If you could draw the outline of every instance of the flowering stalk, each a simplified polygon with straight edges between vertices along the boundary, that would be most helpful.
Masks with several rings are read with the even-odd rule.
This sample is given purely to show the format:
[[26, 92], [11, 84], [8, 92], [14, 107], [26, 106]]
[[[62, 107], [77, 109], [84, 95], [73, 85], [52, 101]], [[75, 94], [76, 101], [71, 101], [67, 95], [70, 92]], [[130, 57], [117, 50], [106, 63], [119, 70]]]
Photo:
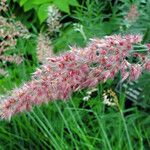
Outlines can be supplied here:
[[42, 65], [32, 76], [32, 80], [25, 84], [21, 87], [13, 90], [10, 95], [5, 97], [1, 100], [0, 109], [0, 114], [1, 118], [8, 119], [13, 115], [22, 111], [31, 109], [32, 105], [37, 105], [46, 102], [57, 100], [59, 99], [64, 100], [69, 98], [73, 92], [79, 89], [90, 87], [94, 87], [100, 82], [104, 82], [109, 78], [113, 79], [116, 74], [120, 71], [121, 72], [122, 80], [129, 78], [130, 80], [134, 80], [138, 78], [143, 70], [146, 69], [150, 70], [150, 59], [146, 56], [148, 56], [149, 52], [143, 58], [142, 54], [136, 55], [136, 56], [141, 62], [137, 64], [127, 61], [131, 54], [130, 52], [133, 50], [133, 45], [141, 42], [142, 38], [140, 35], [128, 35], [124, 36], [118, 35], [114, 35], [112, 36], [107, 36], [102, 39], [92, 39], [88, 46], [84, 48], [80, 48], [72, 47], [71, 50], [59, 56], [47, 58], [46, 64]]
[[48, 7], [48, 14], [47, 23], [48, 29], [47, 30], [49, 35], [53, 35], [54, 32], [58, 32], [61, 26], [60, 21], [61, 15], [59, 11], [55, 6], [52, 5]]
[[[13, 54], [10, 55], [6, 54], [6, 51], [8, 51], [12, 49], [16, 46], [18, 37], [26, 38], [26, 39], [30, 37], [31, 36], [29, 32], [25, 26], [19, 21], [15, 21], [11, 18], [7, 18], [0, 16], [0, 64], [2, 64], [1, 66], [7, 62], [14, 63], [18, 65], [23, 61], [23, 57], [19, 55]], [[0, 67], [0, 75], [5, 75], [9, 73], [4, 69]], [[0, 1], [3, 2], [4, 4], [4, 1]]]
[[128, 13], [125, 18], [127, 20], [130, 22], [132, 22], [136, 21], [136, 20], [139, 15], [138, 9], [136, 5], [134, 4], [132, 4]]
[[44, 35], [40, 33], [38, 37], [37, 48], [37, 56], [40, 63], [45, 64], [47, 60], [45, 59], [48, 57], [52, 57], [53, 55], [51, 44], [50, 40], [47, 35]]

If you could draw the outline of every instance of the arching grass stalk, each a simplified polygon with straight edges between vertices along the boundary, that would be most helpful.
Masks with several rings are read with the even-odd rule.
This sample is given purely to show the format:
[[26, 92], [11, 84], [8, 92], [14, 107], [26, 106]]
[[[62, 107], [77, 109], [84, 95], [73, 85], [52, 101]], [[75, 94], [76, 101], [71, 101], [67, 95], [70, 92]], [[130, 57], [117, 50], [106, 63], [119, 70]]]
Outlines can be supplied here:
[[118, 35], [113, 35], [111, 36], [107, 36], [102, 39], [92, 39], [88, 46], [84, 48], [78, 48], [74, 47], [69, 51], [59, 56], [47, 58], [47, 63], [40, 67], [32, 76], [32, 80], [28, 82], [21, 87], [13, 90], [7, 95], [5, 97], [0, 104], [0, 118], [5, 119], [11, 118], [11, 116], [16, 114], [25, 110], [29, 111], [33, 105], [38, 105], [44, 102], [53, 101], [60, 99], [61, 100], [69, 99], [72, 93], [80, 89], [87, 88], [95, 87], [101, 82], [105, 82], [109, 79], [114, 79], [115, 76], [120, 70], [121, 74], [122, 81], [128, 78], [131, 80], [137, 80], [141, 74], [145, 70], [150, 70], [150, 59], [148, 58], [148, 54], [144, 56], [136, 53], [136, 59], [145, 58], [141, 64], [129, 62], [127, 58], [131, 58], [130, 52], [135, 44], [140, 43], [143, 38], [139, 35], [128, 35], [124, 36]]
[[[121, 108], [119, 103], [117, 99], [115, 99], [115, 102], [121, 117], [121, 121], [122, 120], [125, 131], [127, 139], [129, 150], [133, 150], [131, 143], [130, 135], [129, 134], [128, 129], [124, 115], [122, 108]], [[120, 95], [120, 99], [123, 99], [121, 97], [121, 93]], [[120, 87], [120, 93], [121, 91], [121, 85]]]

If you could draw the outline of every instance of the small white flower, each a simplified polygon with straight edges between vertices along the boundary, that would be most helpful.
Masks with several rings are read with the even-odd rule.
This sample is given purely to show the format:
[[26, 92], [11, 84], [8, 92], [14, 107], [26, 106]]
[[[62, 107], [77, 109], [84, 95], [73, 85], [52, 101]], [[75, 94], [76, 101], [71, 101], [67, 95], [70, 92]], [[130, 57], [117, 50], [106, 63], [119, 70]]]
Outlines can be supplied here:
[[91, 89], [92, 90], [85, 92], [89, 95], [90, 95], [94, 92], [99, 90], [96, 88], [95, 88]]
[[107, 93], [103, 93], [103, 104], [105, 104], [109, 106], [113, 106], [117, 104], [114, 102], [112, 101], [114, 101], [113, 98], [108, 98], [108, 97]]
[[83, 99], [84, 101], [88, 101], [90, 98], [89, 94], [87, 97], [86, 95]]

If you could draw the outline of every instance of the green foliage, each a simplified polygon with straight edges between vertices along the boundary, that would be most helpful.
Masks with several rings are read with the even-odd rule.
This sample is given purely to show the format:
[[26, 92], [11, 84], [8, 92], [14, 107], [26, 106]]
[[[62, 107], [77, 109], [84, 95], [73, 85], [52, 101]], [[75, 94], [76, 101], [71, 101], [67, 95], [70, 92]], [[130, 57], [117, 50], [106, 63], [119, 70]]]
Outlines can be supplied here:
[[[146, 150], [149, 146], [149, 140], [150, 134], [149, 125], [150, 119], [148, 116], [149, 114], [140, 110], [136, 107], [126, 110], [121, 107], [123, 114], [119, 113], [116, 108], [111, 108], [104, 106], [100, 97], [101, 93], [99, 91], [98, 95], [92, 98], [88, 101], [81, 101], [84, 95], [84, 91], [83, 93], [75, 93], [72, 99], [66, 102], [57, 101], [43, 106], [34, 108], [34, 111], [28, 113], [24, 113], [15, 117], [9, 122], [0, 122], [0, 145], [2, 145], [3, 149], [28, 149], [32, 148], [39, 149], [42, 147], [42, 149], [53, 149], [57, 150], [68, 149], [93, 149], [95, 150], [102, 149], [106, 150], [121, 149], [127, 150], [132, 149], [141, 149]], [[128, 143], [128, 139], [131, 146], [130, 147]], [[124, 99], [121, 100], [123, 103]], [[129, 140], [127, 136], [127, 135], [129, 136]]]
[[48, 10], [49, 4], [50, 3], [44, 3], [46, 4], [42, 4], [39, 8], [37, 14], [38, 12], [38, 16], [41, 23], [47, 19], [48, 15], [48, 14], [46, 10]]
[[140, 95], [142, 100], [142, 103], [140, 100], [139, 104], [144, 107], [148, 107], [149, 109], [150, 101], [150, 92], [149, 91], [150, 87], [150, 83], [149, 85], [150, 81], [150, 74], [147, 72], [146, 71], [140, 79], [139, 80], [138, 85], [141, 89], [142, 87], [142, 91]]
[[[60, 33], [60, 34], [59, 38], [53, 40], [54, 50], [55, 53], [62, 51], [69, 50], [69, 46], [73, 46], [77, 44], [79, 46], [85, 46], [86, 42], [84, 40], [82, 36], [79, 32], [75, 31], [72, 25], [69, 25], [63, 29]], [[73, 38], [68, 38], [68, 37], [72, 37]]]
[[77, 0], [63, 0], [61, 3], [60, 0], [17, 0], [17, 1], [22, 8], [23, 6], [24, 11], [26, 12], [33, 9], [36, 13], [37, 15], [38, 13], [38, 17], [40, 21], [40, 23], [42, 23], [47, 19], [48, 15], [47, 11], [49, 6], [51, 5], [55, 5], [59, 10], [68, 14], [70, 14], [70, 6], [79, 6], [79, 4]]
[[[121, 21], [121, 20], [117, 18], [116, 10], [111, 10], [113, 11], [113, 15], [109, 17], [109, 20], [104, 19], [108, 16], [102, 11], [106, 8], [107, 8], [106, 2], [102, 1], [95, 1], [97, 0], [91, 1], [89, 0], [85, 2], [85, 6], [84, 7], [80, 7], [75, 10], [73, 15], [72, 16], [75, 20], [79, 26], [82, 26], [84, 34], [85, 34], [87, 40], [85, 40], [81, 33], [82, 32], [77, 31], [75, 25], [76, 24], [69, 23], [64, 26], [60, 32], [59, 36], [58, 38], [53, 40], [54, 47], [54, 51], [56, 52], [69, 49], [69, 46], [73, 46], [77, 44], [78, 45], [83, 47], [88, 41], [88, 39], [95, 37], [101, 37], [105, 35], [108, 35], [113, 33], [118, 32], [119, 28], [119, 24]], [[119, 9], [117, 8], [116, 8], [117, 10]], [[70, 37], [72, 38], [67, 38]]]
[[60, 2], [60, 0], [53, 0], [53, 2], [60, 10], [69, 14], [70, 14], [70, 10], [69, 8], [70, 4], [72, 6], [79, 6], [79, 2], [78, 4], [77, 0], [64, 0]]

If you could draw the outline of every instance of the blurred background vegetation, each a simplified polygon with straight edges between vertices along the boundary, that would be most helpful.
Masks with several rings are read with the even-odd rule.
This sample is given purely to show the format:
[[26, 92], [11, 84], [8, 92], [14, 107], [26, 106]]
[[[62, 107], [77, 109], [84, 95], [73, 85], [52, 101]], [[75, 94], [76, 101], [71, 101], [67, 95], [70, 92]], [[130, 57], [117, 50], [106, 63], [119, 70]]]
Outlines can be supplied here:
[[[143, 43], [150, 43], [150, 0], [62, 0], [1, 0], [0, 11], [0, 95], [4, 94], [25, 82], [30, 80], [32, 74], [39, 65], [44, 64], [45, 58], [54, 55], [58, 55], [64, 51], [69, 50], [70, 46], [84, 47], [91, 38], [98, 37], [100, 38], [106, 35], [117, 34], [143, 34]], [[90, 100], [84, 100], [89, 90], [87, 89], [74, 93], [71, 99], [66, 102], [58, 101], [45, 104], [41, 106], [37, 106], [30, 112], [26, 112], [12, 117], [11, 122], [0, 120], [0, 150], [36, 149], [73, 150], [100, 150], [150, 150], [150, 96], [149, 90], [150, 88], [150, 74], [146, 71], [138, 81], [132, 84], [128, 83], [120, 84], [118, 75], [114, 81], [109, 80], [105, 83], [100, 83], [94, 92], [90, 92]], [[108, 106], [103, 103], [103, 96], [104, 92], [110, 98], [117, 98], [119, 106]], [[138, 89], [138, 96], [135, 94]]]

